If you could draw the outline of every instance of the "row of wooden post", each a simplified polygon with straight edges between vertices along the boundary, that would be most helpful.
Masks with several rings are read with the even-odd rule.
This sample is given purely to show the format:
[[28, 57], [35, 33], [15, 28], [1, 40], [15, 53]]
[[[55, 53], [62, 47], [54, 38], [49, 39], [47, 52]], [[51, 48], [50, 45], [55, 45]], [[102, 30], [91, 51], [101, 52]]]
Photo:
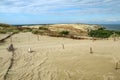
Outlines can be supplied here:
[[[12, 42], [13, 44], [12, 40], [12, 36], [11, 35], [10, 40], [11, 44], [8, 49], [10, 51], [14, 51], [13, 45]], [[118, 66], [119, 62], [116, 62], [115, 64], [115, 68], [116, 70], [119, 69]], [[93, 50], [91, 46], [90, 49], [90, 54], [93, 54]], [[30, 54], [32, 52], [31, 48], [29, 48], [28, 51]], [[63, 43], [62, 45], [62, 49], [65, 49], [65, 47]], [[39, 36], [37, 36], [38, 41], [39, 40]]]

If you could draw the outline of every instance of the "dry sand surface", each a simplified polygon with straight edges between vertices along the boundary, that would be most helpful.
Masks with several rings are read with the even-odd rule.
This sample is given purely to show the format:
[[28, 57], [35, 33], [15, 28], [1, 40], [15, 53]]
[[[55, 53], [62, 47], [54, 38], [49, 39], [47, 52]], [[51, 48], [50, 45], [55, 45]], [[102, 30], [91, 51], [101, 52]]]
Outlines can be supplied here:
[[[9, 71], [8, 68], [10, 64], [10, 60], [12, 56], [12, 53], [7, 51], [6, 49], [10, 44], [10, 40], [8, 39], [4, 44], [0, 44], [0, 80], [120, 80], [120, 69], [115, 69], [115, 62], [119, 62], [118, 68], [119, 67], [120, 68], [120, 41], [113, 42], [115, 41], [111, 40], [99, 40], [94, 42], [90, 40], [76, 40], [64, 38], [60, 38], [44, 36], [39, 36], [39, 40], [38, 41], [38, 36], [35, 35], [30, 33], [18, 33], [20, 34], [16, 34], [12, 37], [14, 46], [16, 49], [13, 58], [13, 64]], [[30, 53], [27, 52], [30, 47], [33, 51], [34, 52]], [[91, 46], [93, 50], [93, 54], [90, 54], [90, 48]], [[7, 70], [8, 72], [7, 76], [6, 74], [6, 79], [4, 79], [4, 77], [6, 73]], [[0, 36], [4, 36], [5, 35], [0, 35]], [[63, 47], [63, 43], [64, 45], [64, 50]]]

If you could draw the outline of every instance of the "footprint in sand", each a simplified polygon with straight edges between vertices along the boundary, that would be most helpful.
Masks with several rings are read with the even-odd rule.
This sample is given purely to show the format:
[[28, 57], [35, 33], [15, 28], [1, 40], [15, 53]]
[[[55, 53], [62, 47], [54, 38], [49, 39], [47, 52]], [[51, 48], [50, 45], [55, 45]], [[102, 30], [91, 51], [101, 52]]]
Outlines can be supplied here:
[[104, 75], [103, 78], [104, 76], [104, 80], [115, 80], [114, 77], [115, 76], [109, 75]]
[[27, 58], [25, 58], [24, 61], [29, 62], [27, 61], [31, 61], [31, 58], [29, 57]]

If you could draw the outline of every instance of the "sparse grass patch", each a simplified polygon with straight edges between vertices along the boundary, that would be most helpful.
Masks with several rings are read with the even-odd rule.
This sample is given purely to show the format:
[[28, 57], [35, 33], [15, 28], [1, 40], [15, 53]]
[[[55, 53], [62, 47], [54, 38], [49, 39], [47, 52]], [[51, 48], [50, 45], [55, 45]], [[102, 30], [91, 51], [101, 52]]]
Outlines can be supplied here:
[[48, 30], [48, 28], [46, 27], [39, 27], [39, 30]]
[[4, 30], [0, 30], [0, 34], [5, 34], [7, 32]]
[[0, 22], [0, 27], [2, 27], [7, 28], [5, 27], [10, 27], [12, 26], [7, 24], [1, 23]]
[[64, 36], [66, 35], [69, 35], [70, 32], [66, 30], [64, 30], [58, 33], [61, 35]]
[[23, 29], [22, 32], [31, 32], [33, 30], [29, 29]]
[[43, 35], [44, 33], [44, 31], [35, 29], [33, 29], [32, 32], [34, 34], [38, 34]]
[[33, 29], [32, 32], [34, 34], [38, 34], [39, 32], [39, 30]]
[[19, 33], [21, 31], [17, 30], [13, 30], [12, 32], [15, 33]]

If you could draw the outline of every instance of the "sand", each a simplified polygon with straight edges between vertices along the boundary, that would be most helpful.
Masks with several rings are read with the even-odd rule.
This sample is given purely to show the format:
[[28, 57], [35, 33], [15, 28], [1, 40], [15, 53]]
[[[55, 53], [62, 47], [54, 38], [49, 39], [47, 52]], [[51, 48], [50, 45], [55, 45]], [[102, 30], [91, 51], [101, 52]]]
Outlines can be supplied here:
[[[12, 66], [9, 70], [7, 75], [6, 76], [6, 80], [120, 80], [120, 69], [115, 69], [115, 62], [119, 62], [118, 68], [119, 67], [120, 68], [120, 40], [114, 42], [113, 40], [98, 40], [93, 42], [92, 40], [76, 40], [64, 38], [60, 38], [44, 36], [39, 36], [39, 40], [38, 41], [38, 36], [31, 33], [18, 33], [20, 34], [16, 34], [12, 37], [13, 39], [13, 44], [15, 48], [15, 52], [13, 58], [13, 62]], [[4, 44], [0, 44], [0, 80], [5, 80], [4, 77], [8, 68], [10, 64], [10, 60], [12, 57], [12, 53], [7, 51], [7, 49], [10, 44], [10, 40], [8, 39]], [[30, 47], [33, 52], [29, 54], [28, 50]], [[92, 48], [93, 52], [94, 53], [90, 54], [90, 47]]]

